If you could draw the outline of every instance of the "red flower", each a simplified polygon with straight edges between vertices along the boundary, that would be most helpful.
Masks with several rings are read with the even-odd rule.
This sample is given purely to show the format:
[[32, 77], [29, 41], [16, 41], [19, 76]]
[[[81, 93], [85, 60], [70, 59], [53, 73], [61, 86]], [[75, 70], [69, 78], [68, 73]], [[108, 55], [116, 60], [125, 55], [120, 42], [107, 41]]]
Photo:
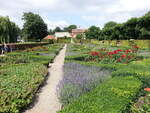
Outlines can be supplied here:
[[120, 56], [123, 58], [124, 58], [127, 56], [125, 55]]
[[125, 53], [127, 54], [133, 51], [129, 49], [130, 50], [126, 50]]
[[116, 62], [121, 62], [121, 58], [120, 58], [116, 60], [118, 61]]
[[145, 88], [144, 90], [148, 92], [150, 92], [150, 88]]
[[91, 54], [91, 56], [98, 56], [99, 54], [99, 52], [93, 51], [89, 54]]
[[118, 51], [116, 50], [112, 53], [114, 54], [118, 54]]
[[108, 52], [108, 55], [113, 55], [115, 53], [111, 52]]
[[134, 47], [132, 48], [139, 49], [139, 47], [135, 45], [136, 46], [132, 46]]
[[128, 59], [131, 59], [132, 57], [133, 56], [128, 56]]
[[115, 51], [121, 52], [124, 50], [119, 49]]

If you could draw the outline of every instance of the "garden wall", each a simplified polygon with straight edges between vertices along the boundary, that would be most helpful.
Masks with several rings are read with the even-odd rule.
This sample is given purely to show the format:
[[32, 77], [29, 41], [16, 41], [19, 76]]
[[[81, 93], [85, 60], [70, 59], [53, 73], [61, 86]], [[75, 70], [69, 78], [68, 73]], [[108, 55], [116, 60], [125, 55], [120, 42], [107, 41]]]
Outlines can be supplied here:
[[[38, 46], [46, 45], [50, 43], [25, 43], [21, 44], [17, 43], [10, 43], [12, 44], [7, 44], [7, 47], [12, 49], [13, 50], [24, 50], [28, 48], [32, 48]], [[2, 44], [0, 44], [0, 48], [3, 46], [2, 45]], [[1, 49], [0, 49], [0, 53], [1, 53]]]

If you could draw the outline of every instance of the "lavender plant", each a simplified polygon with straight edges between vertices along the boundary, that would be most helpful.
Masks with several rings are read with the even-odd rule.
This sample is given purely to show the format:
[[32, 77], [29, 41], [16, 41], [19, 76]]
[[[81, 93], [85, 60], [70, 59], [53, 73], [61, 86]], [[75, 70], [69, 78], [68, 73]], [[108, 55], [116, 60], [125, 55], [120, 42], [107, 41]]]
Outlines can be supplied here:
[[63, 105], [65, 105], [76, 99], [83, 94], [88, 92], [92, 90], [94, 88], [104, 80], [108, 77], [109, 77], [111, 71], [105, 69], [99, 68], [101, 67], [89, 66], [83, 65], [76, 63], [71, 62], [69, 63], [65, 63], [64, 68], [63, 66], [64, 71], [64, 75], [62, 81], [61, 80], [57, 87], [57, 92], [60, 100]]

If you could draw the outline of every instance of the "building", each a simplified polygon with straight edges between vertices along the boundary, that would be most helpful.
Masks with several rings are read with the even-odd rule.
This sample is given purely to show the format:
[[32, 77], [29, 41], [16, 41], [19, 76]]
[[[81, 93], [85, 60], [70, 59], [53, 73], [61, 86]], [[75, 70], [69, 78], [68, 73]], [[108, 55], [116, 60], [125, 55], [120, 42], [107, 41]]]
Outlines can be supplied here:
[[51, 35], [47, 35], [43, 40], [56, 40], [57, 38], [55, 36]]
[[74, 38], [79, 34], [85, 33], [87, 30], [85, 29], [72, 29], [71, 37], [72, 36]]
[[56, 32], [55, 35], [56, 38], [61, 38], [68, 37], [72, 37], [70, 33], [68, 32]]

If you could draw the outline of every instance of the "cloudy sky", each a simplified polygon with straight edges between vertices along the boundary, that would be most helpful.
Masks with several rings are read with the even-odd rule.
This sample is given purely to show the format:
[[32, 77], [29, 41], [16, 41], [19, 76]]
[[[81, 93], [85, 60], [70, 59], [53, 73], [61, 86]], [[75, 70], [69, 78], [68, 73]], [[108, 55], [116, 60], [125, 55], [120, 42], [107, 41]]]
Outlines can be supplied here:
[[75, 24], [79, 26], [80, 27], [84, 28], [88, 27], [92, 25], [100, 26], [102, 28], [105, 23], [109, 21], [125, 22], [127, 20], [132, 17], [138, 17], [143, 15], [147, 12], [150, 11], [150, 0], [0, 0], [0, 16], [9, 16], [11, 20], [15, 22], [22, 28], [23, 22], [21, 19], [23, 14], [23, 12], [28, 12], [30, 11], [41, 15], [44, 20], [48, 25], [48, 27], [53, 29], [57, 26], [63, 27], [71, 24]]

